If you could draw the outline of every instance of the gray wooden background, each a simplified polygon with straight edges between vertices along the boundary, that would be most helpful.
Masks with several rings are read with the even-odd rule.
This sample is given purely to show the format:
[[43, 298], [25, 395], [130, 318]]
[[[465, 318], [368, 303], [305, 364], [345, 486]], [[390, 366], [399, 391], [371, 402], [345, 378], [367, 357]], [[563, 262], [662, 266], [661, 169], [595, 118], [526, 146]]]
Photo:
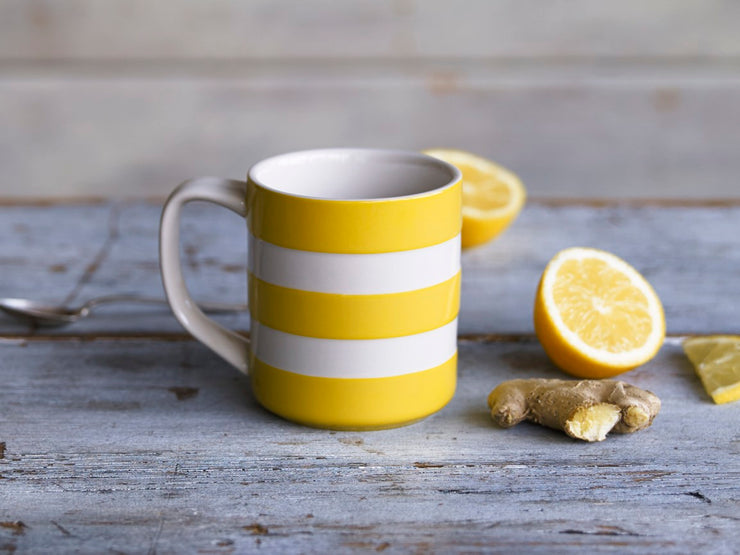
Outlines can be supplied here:
[[0, 197], [162, 196], [184, 177], [203, 174], [241, 177], [251, 163], [267, 155], [302, 148], [355, 145], [416, 149], [433, 146], [455, 146], [491, 157], [519, 172], [533, 195], [552, 197], [738, 197], [740, 160], [740, 2], [698, 0], [602, 3], [587, 1], [375, 1], [186, 1], [0, 0]]
[[445, 145], [471, 150], [498, 160], [520, 174], [533, 195], [544, 197], [740, 197], [740, 2], [728, 0], [628, 0], [621, 2], [506, 0], [229, 1], [123, 0], [0, 0], [0, 197], [163, 196], [182, 179], [202, 173], [241, 178], [251, 163], [265, 156], [295, 149], [330, 146], [371, 146], [414, 149]]

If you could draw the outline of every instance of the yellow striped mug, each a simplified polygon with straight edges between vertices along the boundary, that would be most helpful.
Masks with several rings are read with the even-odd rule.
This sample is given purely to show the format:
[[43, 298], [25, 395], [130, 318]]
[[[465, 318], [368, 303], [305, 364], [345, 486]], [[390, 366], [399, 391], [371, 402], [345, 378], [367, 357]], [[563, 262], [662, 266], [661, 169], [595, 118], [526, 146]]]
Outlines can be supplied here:
[[[237, 368], [250, 374], [254, 395], [265, 408], [287, 419], [311, 426], [338, 429], [380, 429], [414, 422], [442, 408], [453, 396], [456, 384], [457, 330], [460, 288], [461, 173], [454, 166], [422, 154], [402, 151], [366, 149], [325, 149], [290, 153], [262, 160], [249, 170], [246, 182], [205, 177], [185, 181], [171, 194], [163, 209], [160, 233], [160, 260], [164, 287], [174, 314], [187, 330]], [[204, 316], [186, 290], [179, 259], [179, 223], [182, 206], [192, 200], [206, 200], [224, 206], [246, 218], [248, 230], [248, 280], [251, 342]]]

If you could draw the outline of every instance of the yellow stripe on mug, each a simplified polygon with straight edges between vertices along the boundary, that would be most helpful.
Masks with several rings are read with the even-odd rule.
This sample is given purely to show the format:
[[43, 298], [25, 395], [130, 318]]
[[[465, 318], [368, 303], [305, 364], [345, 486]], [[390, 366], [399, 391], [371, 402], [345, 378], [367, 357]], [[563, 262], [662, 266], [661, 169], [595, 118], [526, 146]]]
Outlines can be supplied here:
[[406, 292], [369, 295], [348, 295], [316, 292], [287, 288], [271, 284], [249, 275], [250, 313], [254, 319], [272, 328], [293, 334], [318, 338], [349, 339], [371, 339], [395, 337], [416, 334], [435, 329], [451, 322], [458, 315], [460, 292], [460, 272], [445, 281], [429, 287]]
[[253, 359], [250, 365], [252, 388], [257, 399], [265, 408], [287, 419], [310, 426], [337, 429], [380, 429], [417, 421], [445, 406], [453, 396], [456, 386], [456, 365], [457, 357], [456, 353], [442, 364], [423, 371], [389, 377], [352, 379], [324, 378], [293, 373], [268, 365], [258, 359]]
[[[378, 173], [378, 163], [372, 164], [361, 151], [350, 149], [323, 151], [319, 163], [315, 152], [309, 151], [274, 157], [257, 164], [249, 171], [247, 197], [249, 231], [256, 237], [276, 245], [300, 250], [339, 253], [377, 253], [401, 251], [431, 246], [449, 240], [460, 233], [462, 222], [462, 183], [459, 173], [451, 169], [445, 172], [421, 159], [390, 151], [375, 151], [387, 168]], [[300, 171], [305, 162], [312, 159], [316, 163], [332, 169], [332, 180], [322, 178], [321, 168], [314, 168], [311, 174]]]

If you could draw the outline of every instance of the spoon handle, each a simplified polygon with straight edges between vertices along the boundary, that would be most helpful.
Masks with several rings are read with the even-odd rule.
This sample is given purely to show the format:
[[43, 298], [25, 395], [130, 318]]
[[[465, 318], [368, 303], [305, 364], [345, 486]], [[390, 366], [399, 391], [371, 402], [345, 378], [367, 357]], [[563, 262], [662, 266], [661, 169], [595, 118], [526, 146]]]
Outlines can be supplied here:
[[[133, 294], [118, 294], [103, 296], [91, 299], [82, 305], [81, 310], [86, 312], [94, 307], [102, 304], [117, 303], [130, 303], [147, 304], [168, 305], [165, 299], [154, 297], [149, 297]], [[234, 304], [211, 302], [199, 302], [198, 305], [201, 309], [212, 312], [238, 312], [247, 310], [247, 304]]]

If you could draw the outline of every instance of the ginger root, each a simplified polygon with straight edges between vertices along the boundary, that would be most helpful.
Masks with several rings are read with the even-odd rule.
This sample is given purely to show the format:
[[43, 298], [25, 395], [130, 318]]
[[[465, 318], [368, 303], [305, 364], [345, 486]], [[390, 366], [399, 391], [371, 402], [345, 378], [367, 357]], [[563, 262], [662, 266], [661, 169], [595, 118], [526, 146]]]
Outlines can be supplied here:
[[526, 420], [552, 428], [562, 430], [571, 437], [587, 441], [602, 441], [610, 431], [621, 433], [631, 433], [648, 427], [660, 410], [661, 401], [652, 393], [621, 381], [611, 380], [584, 380], [578, 381], [551, 379], [517, 379], [505, 382], [496, 387], [488, 396], [488, 403], [493, 420], [501, 427], [508, 428]]

